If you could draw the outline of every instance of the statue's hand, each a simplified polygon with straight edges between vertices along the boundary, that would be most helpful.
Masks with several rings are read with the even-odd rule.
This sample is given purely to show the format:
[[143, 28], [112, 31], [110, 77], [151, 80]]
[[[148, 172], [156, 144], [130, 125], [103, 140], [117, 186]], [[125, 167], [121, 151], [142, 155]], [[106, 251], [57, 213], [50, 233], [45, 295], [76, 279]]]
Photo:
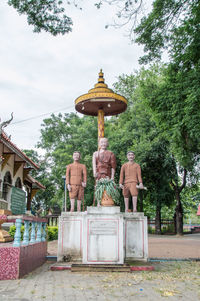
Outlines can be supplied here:
[[86, 187], [86, 183], [84, 182], [82, 182], [82, 187], [86, 188], [84, 187]]
[[139, 189], [144, 189], [143, 183], [139, 183]]
[[97, 178], [98, 177], [98, 173], [96, 172], [93, 174], [94, 178]]
[[120, 184], [119, 185], [122, 190], [124, 187], [124, 185]]
[[67, 186], [68, 191], [71, 191], [71, 185], [69, 183]]

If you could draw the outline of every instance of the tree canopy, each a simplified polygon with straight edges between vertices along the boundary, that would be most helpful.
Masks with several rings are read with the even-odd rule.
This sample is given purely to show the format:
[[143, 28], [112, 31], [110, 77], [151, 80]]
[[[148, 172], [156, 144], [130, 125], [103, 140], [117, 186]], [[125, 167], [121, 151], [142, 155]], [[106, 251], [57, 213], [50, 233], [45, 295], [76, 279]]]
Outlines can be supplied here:
[[73, 23], [71, 18], [65, 14], [65, 8], [64, 4], [67, 5], [73, 4], [77, 6], [75, 2], [71, 1], [53, 0], [8, 0], [8, 4], [13, 7], [17, 10], [19, 14], [23, 14], [27, 16], [27, 21], [29, 25], [33, 25], [34, 32], [41, 32], [41, 30], [48, 32], [53, 35], [61, 34], [65, 34], [71, 32]]

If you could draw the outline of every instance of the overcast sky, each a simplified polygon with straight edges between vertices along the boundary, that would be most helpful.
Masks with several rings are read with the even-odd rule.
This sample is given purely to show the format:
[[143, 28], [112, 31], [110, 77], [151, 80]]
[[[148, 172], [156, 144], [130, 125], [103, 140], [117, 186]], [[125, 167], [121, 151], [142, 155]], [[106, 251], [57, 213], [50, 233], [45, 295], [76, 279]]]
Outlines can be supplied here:
[[68, 34], [64, 36], [54, 37], [46, 33], [37, 34], [32, 32], [32, 27], [28, 25], [25, 16], [19, 16], [15, 9], [7, 5], [6, 0], [0, 2], [0, 66], [1, 70], [0, 75], [0, 117], [2, 121], [9, 119], [11, 112], [14, 112], [14, 121], [4, 130], [10, 135], [13, 142], [21, 149], [30, 149], [34, 148], [40, 136], [40, 131], [42, 120], [50, 116], [50, 114], [45, 116], [27, 121], [21, 122], [20, 121], [41, 115], [57, 111], [62, 113], [74, 111], [74, 100], [80, 95], [85, 93], [94, 86], [97, 81], [99, 69], [103, 69], [105, 81], [111, 89], [119, 74], [129, 74], [139, 68], [138, 59], [142, 53], [142, 49], [136, 45], [131, 45], [127, 37], [125, 37], [125, 31], [112, 28], [105, 29], [105, 25], [110, 22], [113, 15], [113, 8], [106, 6], [105, 8], [98, 10], [92, 5], [87, 4], [82, 11], [70, 8], [68, 15], [72, 17], [74, 25], [72, 33]]

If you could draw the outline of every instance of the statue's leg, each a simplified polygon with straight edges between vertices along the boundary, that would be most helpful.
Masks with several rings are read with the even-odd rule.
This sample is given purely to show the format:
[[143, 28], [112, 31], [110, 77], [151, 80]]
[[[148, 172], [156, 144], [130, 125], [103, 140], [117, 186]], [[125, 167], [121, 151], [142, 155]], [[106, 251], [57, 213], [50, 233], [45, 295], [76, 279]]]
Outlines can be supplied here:
[[128, 212], [129, 208], [129, 198], [124, 198], [125, 206], [125, 212]]
[[70, 212], [74, 212], [74, 209], [75, 199], [71, 199], [70, 198], [71, 208]]
[[77, 211], [80, 212], [81, 210], [81, 200], [77, 200]]
[[133, 208], [133, 212], [137, 212], [137, 196], [133, 196], [132, 198]]

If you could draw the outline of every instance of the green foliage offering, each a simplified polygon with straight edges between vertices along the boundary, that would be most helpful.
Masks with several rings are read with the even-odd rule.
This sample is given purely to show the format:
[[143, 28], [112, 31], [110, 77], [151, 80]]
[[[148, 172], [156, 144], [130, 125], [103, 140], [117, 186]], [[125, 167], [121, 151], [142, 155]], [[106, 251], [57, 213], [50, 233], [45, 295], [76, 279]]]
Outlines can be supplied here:
[[103, 194], [104, 191], [108, 192], [107, 193], [113, 200], [116, 205], [120, 205], [120, 197], [119, 188], [118, 186], [112, 179], [108, 178], [103, 178], [99, 180], [98, 180], [96, 184], [95, 195], [96, 202], [97, 201], [101, 201]]
[[49, 226], [47, 227], [48, 233], [48, 241], [50, 241], [57, 240], [58, 238], [58, 226]]

